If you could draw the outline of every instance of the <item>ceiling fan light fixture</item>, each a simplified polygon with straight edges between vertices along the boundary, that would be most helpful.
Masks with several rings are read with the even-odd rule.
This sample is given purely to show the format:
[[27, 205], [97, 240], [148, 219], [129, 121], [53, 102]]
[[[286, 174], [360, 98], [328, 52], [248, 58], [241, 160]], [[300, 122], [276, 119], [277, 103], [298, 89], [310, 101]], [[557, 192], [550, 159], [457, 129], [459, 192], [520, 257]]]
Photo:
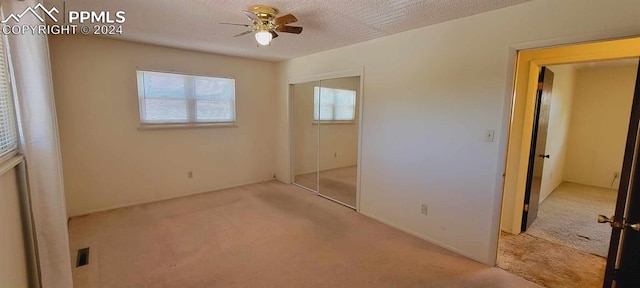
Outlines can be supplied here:
[[239, 26], [243, 26], [250, 29], [246, 31], [233, 36], [238, 37], [254, 33], [255, 38], [259, 46], [265, 46], [269, 45], [273, 39], [279, 37], [278, 33], [302, 34], [303, 27], [295, 26], [289, 26], [286, 24], [294, 23], [298, 21], [294, 15], [288, 14], [278, 17], [276, 17], [278, 10], [272, 7], [261, 5], [251, 6], [248, 10], [241, 11], [251, 22], [251, 24], [241, 24], [222, 22], [220, 24]]
[[259, 44], [263, 46], [269, 45], [273, 37], [273, 35], [268, 31], [267, 31], [261, 30], [263, 31], [259, 31], [255, 34], [255, 38], [258, 43]]

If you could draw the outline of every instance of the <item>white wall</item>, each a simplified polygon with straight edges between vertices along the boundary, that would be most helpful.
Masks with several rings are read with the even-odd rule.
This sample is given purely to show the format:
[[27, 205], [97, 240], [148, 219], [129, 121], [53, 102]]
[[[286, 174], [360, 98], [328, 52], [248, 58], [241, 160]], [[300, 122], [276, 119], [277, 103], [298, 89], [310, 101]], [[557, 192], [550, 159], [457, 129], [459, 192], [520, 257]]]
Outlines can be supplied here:
[[[94, 37], [78, 36], [52, 36], [50, 40], [55, 92], [61, 140], [68, 212], [72, 216], [118, 207], [176, 197], [271, 179], [274, 172], [274, 102], [276, 67], [273, 63], [180, 50]], [[136, 69], [183, 72], [203, 75], [235, 77], [236, 84], [237, 127], [184, 129], [139, 130], [138, 98], [136, 84]], [[193, 171], [193, 178], [187, 178], [188, 171]]]
[[565, 181], [601, 187], [617, 189], [619, 184], [619, 178], [614, 182], [614, 172], [620, 173], [623, 160], [637, 71], [637, 65], [584, 68], [578, 70], [577, 77], [576, 91], [570, 129], [565, 170]]
[[[495, 262], [500, 213], [502, 173], [504, 168], [509, 107], [513, 77], [513, 47], [535, 47], [541, 43], [557, 43], [592, 37], [602, 38], [640, 34], [640, 1], [568, 0], [564, 1], [540, 0], [435, 25], [283, 62], [280, 66], [278, 141], [278, 174], [284, 182], [289, 180], [289, 140], [286, 81], [294, 77], [364, 67], [364, 99], [360, 212], [492, 266]], [[496, 129], [496, 143], [483, 142], [486, 129]], [[421, 203], [429, 204], [429, 216], [421, 215]]]
[[7, 172], [0, 175], [0, 274], [0, 286], [5, 287], [29, 287], [29, 279], [25, 239], [23, 235], [23, 230], [20, 201], [17, 180], [16, 169], [12, 169]]
[[[293, 108], [296, 114], [293, 122], [295, 138], [296, 164], [296, 175], [309, 173], [317, 170], [318, 156], [321, 171], [345, 167], [355, 166], [357, 162], [358, 146], [358, 121], [359, 115], [358, 110], [360, 81], [360, 77], [347, 77], [336, 79], [332, 79], [321, 82], [322, 87], [351, 90], [356, 91], [357, 99], [355, 121], [351, 123], [332, 124], [323, 123], [319, 126], [313, 122], [314, 104], [314, 87], [321, 85], [317, 82], [312, 82], [293, 85]], [[318, 136], [320, 140], [320, 150], [318, 155]]]
[[542, 203], [564, 180], [564, 169], [566, 160], [567, 146], [571, 116], [575, 85], [576, 71], [572, 65], [560, 65], [547, 67], [554, 73], [554, 81], [552, 93], [547, 140], [545, 153], [551, 156], [545, 160], [542, 176], [541, 188], [539, 202]]

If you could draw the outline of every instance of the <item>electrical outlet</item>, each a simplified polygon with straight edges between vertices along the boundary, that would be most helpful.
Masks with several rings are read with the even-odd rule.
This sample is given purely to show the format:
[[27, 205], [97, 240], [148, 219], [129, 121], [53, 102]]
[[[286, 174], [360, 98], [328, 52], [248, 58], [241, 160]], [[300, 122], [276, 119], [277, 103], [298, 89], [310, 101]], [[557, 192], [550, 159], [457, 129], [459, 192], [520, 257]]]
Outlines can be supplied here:
[[422, 204], [421, 207], [421, 213], [425, 215], [427, 215], [428, 211], [428, 205], [426, 204]]
[[188, 171], [187, 175], [189, 179], [190, 178], [193, 178], [193, 172], [192, 171]]

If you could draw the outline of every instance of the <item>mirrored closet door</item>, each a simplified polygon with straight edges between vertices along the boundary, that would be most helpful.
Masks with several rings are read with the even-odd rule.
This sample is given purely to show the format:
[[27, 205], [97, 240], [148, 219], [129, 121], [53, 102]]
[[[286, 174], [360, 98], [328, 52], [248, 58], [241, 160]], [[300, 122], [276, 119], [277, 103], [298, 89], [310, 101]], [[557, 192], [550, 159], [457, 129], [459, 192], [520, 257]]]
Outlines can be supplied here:
[[324, 197], [355, 209], [357, 202], [358, 164], [360, 97], [360, 76], [317, 81], [292, 85], [292, 121], [294, 163], [294, 183], [313, 191]]
[[320, 186], [318, 192], [322, 195], [352, 207], [356, 207], [358, 148], [358, 121], [359, 111], [358, 100], [360, 84], [360, 77], [348, 77], [321, 81], [321, 86], [316, 88], [314, 92], [314, 100], [317, 104], [318, 109], [314, 116], [314, 121], [317, 125], [319, 130], [319, 182]]
[[293, 149], [293, 165], [294, 183], [317, 193], [318, 191], [318, 157], [319, 133], [317, 126], [313, 125], [313, 114], [315, 109], [314, 102], [314, 89], [320, 85], [320, 82], [306, 82], [308, 83], [295, 84], [291, 86], [291, 91], [292, 126], [293, 141], [292, 145]]

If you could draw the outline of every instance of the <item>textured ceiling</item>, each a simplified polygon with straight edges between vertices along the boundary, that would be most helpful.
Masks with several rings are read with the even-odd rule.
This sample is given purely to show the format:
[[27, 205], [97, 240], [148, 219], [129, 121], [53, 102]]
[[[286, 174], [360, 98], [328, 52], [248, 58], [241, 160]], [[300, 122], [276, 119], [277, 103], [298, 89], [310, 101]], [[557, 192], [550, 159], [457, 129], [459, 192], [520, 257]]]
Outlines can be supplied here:
[[[394, 1], [380, 0], [283, 0], [279, 1], [265, 0], [128, 0], [65, 0], [67, 10], [126, 11], [126, 19], [123, 36], [110, 36], [132, 41], [251, 58], [277, 61], [307, 55], [425, 26], [447, 21], [530, 1], [531, 0], [398, 0]], [[267, 47], [257, 47], [252, 34], [236, 38], [232, 36], [246, 30], [244, 27], [222, 25], [218, 22], [250, 23], [240, 11], [256, 4], [267, 4], [280, 10], [280, 14], [292, 13], [300, 20], [292, 25], [305, 27], [302, 35], [294, 35], [283, 33]], [[62, 7], [63, 0], [43, 0], [46, 6]]]

